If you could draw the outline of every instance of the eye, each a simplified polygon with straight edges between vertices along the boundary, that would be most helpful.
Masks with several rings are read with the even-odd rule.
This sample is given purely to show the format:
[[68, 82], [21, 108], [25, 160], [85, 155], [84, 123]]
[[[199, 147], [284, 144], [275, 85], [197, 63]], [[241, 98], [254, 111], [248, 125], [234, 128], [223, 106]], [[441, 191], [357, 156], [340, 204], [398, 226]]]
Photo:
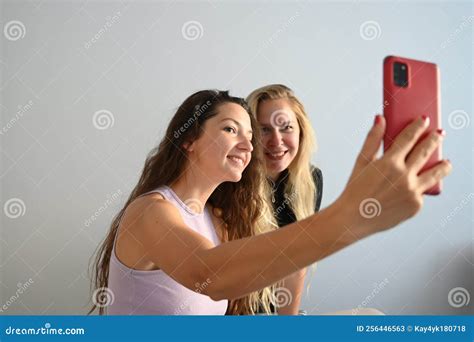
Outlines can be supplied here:
[[261, 131], [263, 134], [267, 134], [270, 133], [270, 129], [267, 127], [263, 127], [262, 126]]
[[235, 128], [231, 126], [228, 126], [224, 128], [224, 131], [232, 133], [236, 134], [235, 133], [237, 132]]
[[285, 125], [282, 129], [284, 131], [291, 131], [293, 130], [293, 126], [289, 125]]

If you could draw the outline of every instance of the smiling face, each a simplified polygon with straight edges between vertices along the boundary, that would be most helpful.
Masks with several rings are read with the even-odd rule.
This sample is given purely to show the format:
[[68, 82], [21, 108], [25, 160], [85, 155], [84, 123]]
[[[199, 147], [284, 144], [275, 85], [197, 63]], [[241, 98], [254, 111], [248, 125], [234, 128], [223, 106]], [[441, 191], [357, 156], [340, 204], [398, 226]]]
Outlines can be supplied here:
[[271, 179], [276, 180], [281, 172], [287, 169], [296, 156], [298, 151], [299, 145], [300, 128], [296, 116], [287, 99], [272, 99], [262, 101], [258, 106], [257, 115], [257, 119], [261, 127], [262, 133], [262, 142], [264, 149], [264, 153], [267, 170], [267, 174]]
[[238, 182], [241, 178], [244, 170], [250, 162], [253, 149], [252, 142], [252, 128], [249, 114], [244, 108], [237, 104], [229, 102], [219, 105], [218, 110], [218, 114], [209, 119], [204, 123], [202, 133], [198, 139], [185, 147], [192, 167], [197, 167], [201, 173], [214, 182], [221, 183], [227, 181]]

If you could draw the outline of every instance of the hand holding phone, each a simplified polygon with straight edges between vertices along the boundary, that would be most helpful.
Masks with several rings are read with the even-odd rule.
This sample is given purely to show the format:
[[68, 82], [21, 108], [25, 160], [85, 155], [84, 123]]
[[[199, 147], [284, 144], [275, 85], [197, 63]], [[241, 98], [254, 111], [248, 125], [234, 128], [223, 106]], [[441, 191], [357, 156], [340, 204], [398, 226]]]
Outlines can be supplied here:
[[[429, 121], [429, 125], [425, 132], [418, 141], [419, 142], [435, 130], [443, 134], [441, 127], [440, 94], [440, 78], [439, 69], [436, 64], [432, 63], [393, 56], [389, 56], [384, 59], [383, 67], [384, 105], [384, 116], [386, 120], [386, 129], [384, 137], [384, 151], [388, 150], [394, 142], [396, 137], [403, 129], [417, 118], [424, 115]], [[419, 173], [431, 168], [442, 161], [441, 145], [440, 144], [430, 157]], [[440, 194], [442, 187], [441, 181], [425, 192], [425, 194], [434, 195]]]

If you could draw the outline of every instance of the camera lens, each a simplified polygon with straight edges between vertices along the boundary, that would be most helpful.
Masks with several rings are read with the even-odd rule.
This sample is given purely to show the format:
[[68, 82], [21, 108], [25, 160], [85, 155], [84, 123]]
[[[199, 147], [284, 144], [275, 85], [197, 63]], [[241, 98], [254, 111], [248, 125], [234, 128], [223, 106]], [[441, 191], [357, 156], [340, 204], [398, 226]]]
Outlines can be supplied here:
[[408, 74], [407, 65], [403, 63], [397, 62], [396, 61], [393, 65], [394, 82], [396, 86], [403, 87], [407, 87], [408, 85]]

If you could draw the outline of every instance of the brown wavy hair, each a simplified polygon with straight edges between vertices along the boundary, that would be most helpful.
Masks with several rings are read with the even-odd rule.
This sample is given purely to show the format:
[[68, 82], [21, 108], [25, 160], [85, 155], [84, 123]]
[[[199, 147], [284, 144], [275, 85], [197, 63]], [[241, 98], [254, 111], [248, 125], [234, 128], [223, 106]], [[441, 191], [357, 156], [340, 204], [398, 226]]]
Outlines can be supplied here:
[[[214, 214], [223, 220], [225, 227], [222, 243], [251, 236], [275, 229], [276, 225], [274, 221], [268, 195], [270, 191], [265, 178], [263, 152], [260, 140], [260, 131], [256, 120], [244, 99], [230, 96], [228, 91], [204, 90], [195, 93], [188, 97], [181, 105], [171, 120], [164, 137], [158, 146], [151, 150], [146, 159], [142, 173], [138, 182], [123, 207], [113, 219], [108, 233], [104, 240], [95, 253], [92, 268], [92, 282], [91, 291], [108, 286], [109, 266], [115, 236], [119, 228], [120, 222], [128, 205], [141, 195], [164, 185], [171, 185], [180, 177], [187, 166], [187, 155], [183, 145], [197, 139], [201, 136], [204, 123], [209, 119], [218, 114], [219, 106], [226, 103], [236, 103], [243, 107], [249, 114], [253, 132], [252, 141], [253, 149], [250, 162], [242, 174], [241, 180], [237, 182], [222, 182], [211, 195], [208, 202], [212, 207]], [[226, 314], [235, 315], [255, 314], [259, 307], [263, 307], [266, 312], [270, 314], [270, 305], [275, 284], [261, 290], [249, 294], [241, 298], [229, 301], [228, 309]], [[105, 314], [105, 308], [98, 306], [94, 303], [88, 314], [98, 309], [100, 315]]]

